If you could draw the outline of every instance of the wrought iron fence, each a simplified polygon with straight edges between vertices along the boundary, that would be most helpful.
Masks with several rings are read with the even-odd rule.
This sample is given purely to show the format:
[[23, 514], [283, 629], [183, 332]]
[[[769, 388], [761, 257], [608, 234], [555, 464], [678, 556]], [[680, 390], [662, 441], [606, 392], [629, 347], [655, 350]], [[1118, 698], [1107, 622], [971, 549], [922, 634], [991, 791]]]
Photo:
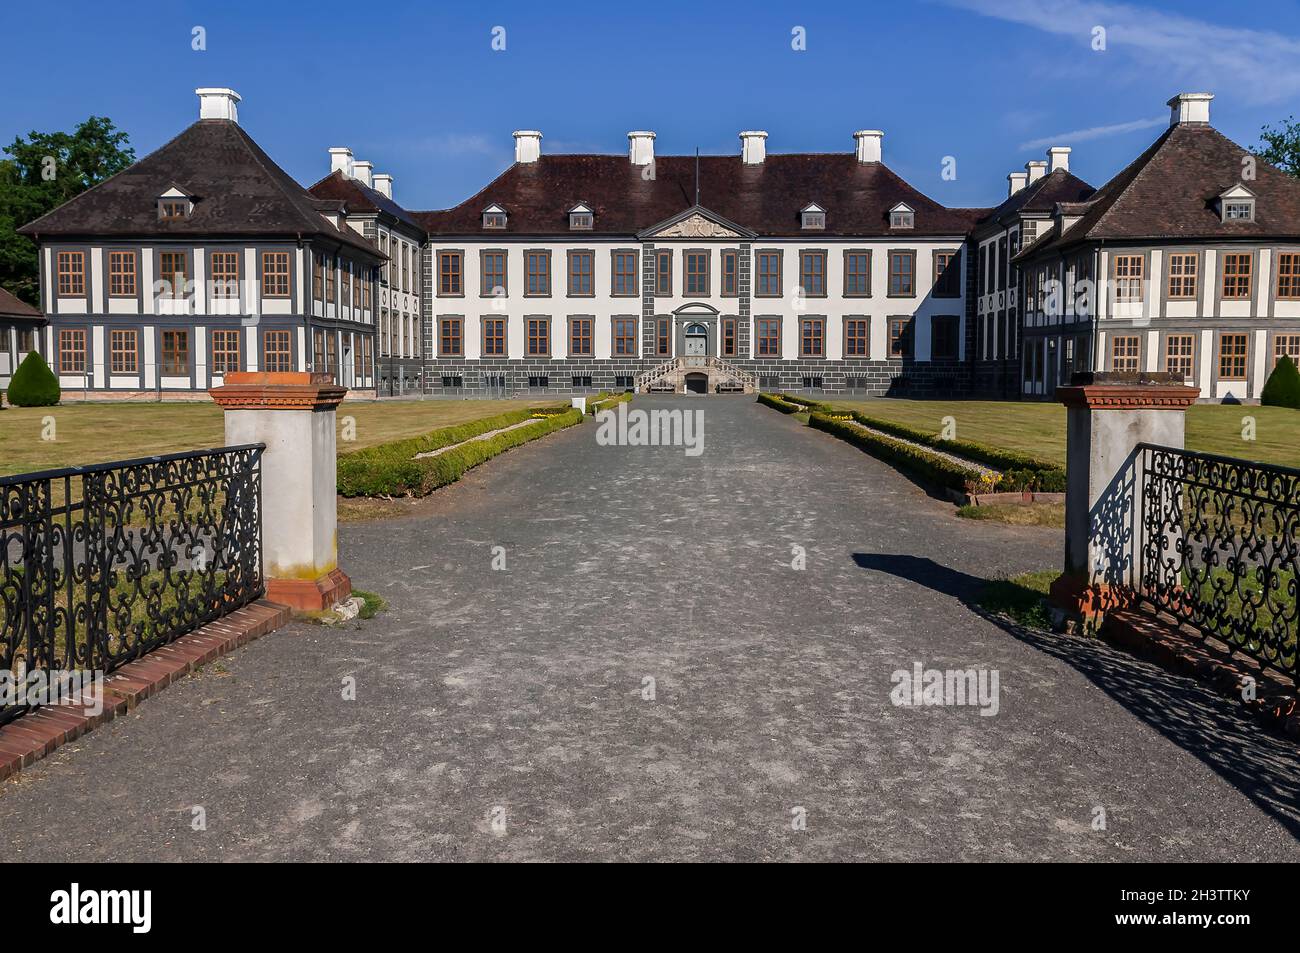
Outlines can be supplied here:
[[1140, 595], [1154, 606], [1266, 666], [1297, 679], [1298, 591], [1300, 584], [1300, 470], [1142, 444], [1141, 508], [1137, 576]]
[[[111, 670], [259, 598], [264, 592], [261, 563], [261, 444], [195, 451], [112, 463], [0, 477], [0, 674]], [[22, 713], [26, 704], [0, 703], [0, 724]]]

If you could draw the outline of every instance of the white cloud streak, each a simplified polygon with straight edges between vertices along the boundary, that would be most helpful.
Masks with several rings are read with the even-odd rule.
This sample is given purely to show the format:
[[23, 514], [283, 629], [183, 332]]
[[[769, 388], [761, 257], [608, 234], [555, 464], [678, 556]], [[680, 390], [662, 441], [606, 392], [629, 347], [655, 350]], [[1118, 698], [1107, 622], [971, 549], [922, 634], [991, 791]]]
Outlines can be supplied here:
[[1075, 143], [1107, 137], [1145, 129], [1167, 125], [1169, 121], [1168, 114], [1156, 117], [1066, 132], [1021, 143], [1018, 147], [1021, 151], [1056, 145], [1071, 145]]
[[[989, 17], [1026, 26], [1049, 34], [1076, 39], [1082, 53], [1095, 56], [1118, 55], [1147, 71], [1170, 77], [1170, 82], [1182, 84], [1182, 89], [1170, 89], [1170, 95], [1191, 86], [1227, 95], [1238, 101], [1255, 104], [1276, 103], [1300, 94], [1300, 40], [1276, 32], [1226, 26], [1136, 5], [1085, 0], [945, 0], [949, 5]], [[1093, 52], [1091, 45], [1096, 26], [1105, 27], [1106, 51]]]

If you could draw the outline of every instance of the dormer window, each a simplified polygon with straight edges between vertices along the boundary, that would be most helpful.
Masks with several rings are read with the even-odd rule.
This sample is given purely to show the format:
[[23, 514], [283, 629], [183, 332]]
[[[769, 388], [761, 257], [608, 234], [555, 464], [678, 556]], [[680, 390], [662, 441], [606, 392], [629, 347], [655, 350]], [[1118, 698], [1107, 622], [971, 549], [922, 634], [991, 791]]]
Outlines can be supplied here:
[[1255, 218], [1255, 196], [1250, 190], [1241, 185], [1236, 185], [1221, 193], [1218, 198], [1222, 222], [1253, 222]]
[[806, 206], [801, 211], [801, 225], [804, 230], [824, 230], [826, 222], [825, 209], [814, 203]]
[[591, 208], [582, 203], [570, 209], [568, 213], [570, 230], [592, 230], [594, 226], [594, 214]]
[[192, 211], [193, 203], [188, 195], [173, 187], [158, 198], [157, 208], [159, 221], [180, 221], [186, 219]]
[[913, 209], [904, 203], [899, 203], [890, 210], [890, 227], [896, 229], [910, 229], [914, 228], [915, 220], [915, 214]]
[[501, 206], [494, 204], [483, 210], [483, 228], [488, 229], [502, 229], [506, 228], [507, 222], [507, 213]]

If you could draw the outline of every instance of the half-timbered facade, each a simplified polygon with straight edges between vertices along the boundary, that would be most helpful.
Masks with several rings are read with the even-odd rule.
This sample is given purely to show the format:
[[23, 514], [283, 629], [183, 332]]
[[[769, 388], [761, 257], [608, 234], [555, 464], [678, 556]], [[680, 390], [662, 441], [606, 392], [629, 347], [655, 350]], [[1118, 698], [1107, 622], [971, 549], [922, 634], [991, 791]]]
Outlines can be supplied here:
[[375, 390], [374, 347], [377, 269], [383, 257], [373, 244], [345, 224], [346, 205], [315, 198], [278, 167], [237, 124], [238, 95], [231, 89], [200, 88], [200, 119], [151, 155], [19, 230], [39, 245], [45, 353], [66, 394], [105, 397], [199, 397], [234, 370], [327, 370], [361, 394]]
[[30, 352], [40, 350], [40, 331], [45, 323], [44, 317], [39, 310], [19, 299], [4, 288], [0, 288], [0, 390], [7, 389], [13, 372]]

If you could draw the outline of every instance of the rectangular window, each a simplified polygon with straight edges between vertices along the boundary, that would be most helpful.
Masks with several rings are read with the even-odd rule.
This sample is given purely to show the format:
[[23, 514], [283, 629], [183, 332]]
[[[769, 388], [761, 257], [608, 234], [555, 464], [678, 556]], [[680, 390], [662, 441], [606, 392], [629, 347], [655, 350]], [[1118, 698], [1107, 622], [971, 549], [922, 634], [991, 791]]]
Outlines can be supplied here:
[[1274, 355], [1275, 363], [1284, 356], [1290, 357], [1293, 362], [1300, 366], [1300, 334], [1277, 334], [1274, 339]]
[[570, 356], [590, 356], [593, 352], [592, 319], [588, 317], [575, 318], [570, 318]]
[[328, 372], [331, 374], [332, 379], [337, 380], [338, 370], [338, 366], [336, 358], [336, 345], [337, 335], [331, 330], [326, 333], [325, 345], [326, 343], [326, 363]]
[[439, 320], [439, 357], [462, 356], [462, 319], [458, 317], [444, 317]]
[[1194, 299], [1197, 294], [1197, 283], [1199, 259], [1197, 254], [1174, 253], [1169, 255], [1167, 296], [1171, 299]]
[[240, 371], [240, 332], [236, 330], [214, 330], [212, 337], [212, 374], [222, 374]]
[[458, 251], [443, 251], [438, 254], [439, 268], [439, 275], [438, 296], [461, 296], [463, 292], [462, 278], [463, 274], [463, 268], [462, 253]]
[[638, 292], [637, 281], [637, 262], [638, 254], [634, 251], [614, 251], [612, 255], [612, 295], [618, 297], [629, 297], [636, 296]]
[[135, 330], [115, 330], [110, 331], [110, 369], [112, 374], [138, 374], [138, 336]]
[[613, 321], [613, 355], [618, 356], [636, 356], [636, 328], [637, 322], [635, 318], [615, 317]]
[[691, 250], [684, 253], [685, 295], [693, 297], [706, 297], [710, 295], [709, 252], [700, 250]]
[[889, 357], [895, 359], [910, 358], [912, 354], [912, 318], [908, 317], [890, 318], [889, 325], [890, 330], [889, 341]]
[[499, 297], [505, 295], [507, 286], [506, 281], [506, 253], [502, 251], [484, 251], [481, 256], [481, 283], [480, 296], [485, 297]]
[[759, 318], [756, 323], [756, 350], [758, 356], [779, 357], [781, 352], [780, 341], [780, 328], [781, 322], [779, 318]]
[[1145, 258], [1141, 255], [1116, 255], [1114, 261], [1115, 298], [1116, 302], [1141, 302], [1143, 298], [1143, 282]]
[[73, 252], [58, 252], [57, 257], [57, 284], [59, 296], [81, 296], [85, 295], [84, 274], [84, 253], [79, 251]]
[[1166, 341], [1165, 363], [1166, 371], [1185, 380], [1194, 379], [1194, 356], [1195, 336], [1188, 334], [1172, 334], [1167, 336]]
[[1251, 277], [1253, 256], [1249, 253], [1229, 253], [1223, 255], [1223, 276], [1222, 299], [1249, 299], [1251, 294]]
[[671, 352], [670, 341], [670, 333], [671, 323], [669, 319], [662, 318], [657, 320], [656, 325], [656, 356], [669, 356]]
[[1276, 296], [1281, 299], [1300, 299], [1300, 254], [1294, 253], [1279, 253], [1278, 258], [1278, 267]]
[[328, 259], [325, 262], [325, 274], [326, 278], [325, 293], [326, 295], [325, 300], [327, 304], [336, 304], [336, 260]]
[[323, 303], [324, 299], [324, 266], [322, 256], [313, 253], [313, 299]]
[[350, 270], [349, 275], [349, 281], [351, 288], [352, 305], [354, 309], [359, 311], [361, 307], [362, 291], [362, 283], [359, 275]]
[[870, 263], [871, 257], [869, 251], [845, 251], [844, 256], [844, 297], [869, 297], [871, 292], [870, 277]]
[[825, 325], [824, 318], [818, 317], [806, 317], [800, 319], [800, 357], [822, 357], [824, 353], [824, 335]]
[[287, 330], [269, 330], [264, 332], [263, 339], [262, 369], [269, 372], [287, 372], [292, 370], [291, 333]]
[[889, 260], [888, 297], [915, 297], [915, 251], [889, 251]]
[[549, 338], [549, 318], [543, 317], [532, 317], [527, 319], [527, 355], [532, 356], [549, 356], [550, 351]]
[[821, 297], [826, 295], [825, 271], [826, 259], [825, 251], [801, 251], [800, 256], [800, 288], [805, 296], [812, 296]]
[[1219, 380], [1245, 380], [1247, 376], [1248, 335], [1243, 333], [1221, 333], [1219, 353]]
[[66, 329], [60, 329], [59, 336], [59, 373], [84, 373], [86, 368], [86, 333], [84, 329]]
[[109, 282], [109, 295], [116, 297], [134, 297], [137, 293], [137, 256], [134, 250], [110, 250], [108, 254]]
[[960, 321], [957, 315], [937, 315], [931, 318], [931, 360], [954, 360], [958, 358], [959, 350], [959, 333]]
[[952, 298], [961, 296], [961, 275], [960, 256], [959, 252], [944, 251], [934, 253], [935, 284], [933, 294], [937, 297]]
[[733, 318], [723, 318], [721, 324], [721, 351], [723, 357], [734, 357], [737, 353], [737, 320]]
[[230, 298], [237, 297], [239, 293], [239, 276], [238, 272], [239, 256], [238, 252], [213, 252], [210, 259], [212, 296], [218, 298]]
[[525, 256], [526, 260], [526, 287], [525, 296], [549, 296], [551, 291], [550, 253], [545, 251], [528, 251]]
[[1117, 335], [1112, 340], [1112, 370], [1118, 372], [1136, 372], [1140, 370], [1140, 346], [1141, 338], [1137, 335]]
[[781, 288], [781, 264], [782, 256], [780, 252], [770, 251], [765, 251], [757, 253], [758, 274], [757, 297], [780, 297], [782, 293]]
[[865, 318], [846, 318], [844, 324], [845, 339], [844, 344], [844, 357], [855, 357], [866, 358], [869, 354], [869, 321]]
[[593, 263], [594, 255], [589, 251], [569, 251], [568, 256], [568, 295], [575, 297], [589, 297], [594, 295]]
[[506, 352], [506, 322], [504, 318], [482, 318], [483, 330], [483, 356], [504, 356]]
[[658, 250], [655, 254], [655, 261], [656, 269], [655, 296], [672, 296], [672, 254], [670, 250]]
[[721, 254], [721, 293], [723, 297], [738, 297], [738, 252], [734, 250], [724, 250]]
[[262, 295], [266, 297], [288, 297], [290, 293], [290, 258], [288, 252], [263, 252], [262, 257]]
[[165, 251], [159, 253], [159, 277], [162, 284], [161, 296], [181, 299], [186, 297], [186, 290], [189, 279], [188, 260], [188, 254], [184, 252]]
[[161, 373], [170, 376], [188, 376], [190, 372], [189, 353], [189, 330], [164, 330], [161, 335], [162, 340]]

